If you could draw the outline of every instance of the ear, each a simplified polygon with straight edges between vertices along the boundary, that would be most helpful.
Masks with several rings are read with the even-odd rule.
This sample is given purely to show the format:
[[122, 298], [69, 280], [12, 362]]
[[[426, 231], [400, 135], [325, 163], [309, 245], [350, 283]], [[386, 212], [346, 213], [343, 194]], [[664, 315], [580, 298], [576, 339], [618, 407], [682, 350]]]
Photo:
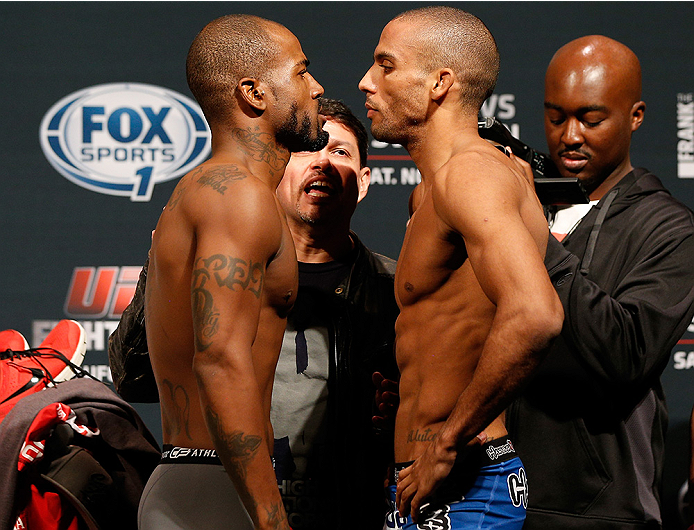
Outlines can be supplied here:
[[641, 125], [643, 121], [645, 112], [646, 106], [645, 102], [639, 101], [632, 106], [631, 111], [631, 129], [632, 133], [638, 129]]
[[431, 90], [431, 96], [433, 100], [438, 100], [445, 96], [453, 84], [454, 82], [454, 74], [452, 70], [447, 68], [445, 69], [441, 69], [436, 72], [436, 76], [434, 80], [434, 84]]
[[256, 79], [247, 77], [240, 79], [237, 88], [242, 100], [251, 107], [263, 112], [267, 107], [267, 102], [264, 88], [261, 88], [263, 84]]
[[367, 194], [370, 183], [371, 177], [371, 171], [369, 167], [365, 167], [360, 170], [360, 173], [357, 180], [359, 191], [357, 202], [358, 204]]

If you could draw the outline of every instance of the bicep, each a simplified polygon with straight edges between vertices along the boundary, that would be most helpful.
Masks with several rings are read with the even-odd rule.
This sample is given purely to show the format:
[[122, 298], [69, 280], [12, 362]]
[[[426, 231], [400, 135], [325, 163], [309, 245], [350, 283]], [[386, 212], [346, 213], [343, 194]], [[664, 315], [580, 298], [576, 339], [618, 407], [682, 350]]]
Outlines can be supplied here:
[[497, 306], [507, 300], [519, 303], [549, 294], [552, 289], [536, 239], [526, 225], [521, 215], [519, 199], [512, 191], [499, 185], [489, 185], [481, 189], [471, 197], [462, 197], [463, 193], [451, 195], [452, 213], [447, 216], [453, 229], [463, 237], [470, 263], [481, 287], [489, 299]]
[[238, 214], [226, 210], [216, 216], [213, 212], [196, 226], [196, 246], [191, 277], [191, 304], [197, 353], [211, 349], [225, 351], [232, 343], [249, 349], [256, 335], [263, 295], [266, 265], [273, 251], [273, 233], [275, 228], [271, 222], [259, 223], [257, 215]]

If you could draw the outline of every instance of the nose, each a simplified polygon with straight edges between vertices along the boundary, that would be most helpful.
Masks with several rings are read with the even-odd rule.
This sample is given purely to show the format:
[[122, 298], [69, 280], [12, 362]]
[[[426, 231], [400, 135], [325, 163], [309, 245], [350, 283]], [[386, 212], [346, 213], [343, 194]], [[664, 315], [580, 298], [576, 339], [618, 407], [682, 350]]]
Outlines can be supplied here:
[[313, 157], [311, 161], [311, 169], [314, 170], [318, 169], [324, 172], [332, 165], [329, 155], [327, 147], [313, 153]]
[[311, 78], [311, 95], [312, 99], [317, 99], [323, 95], [324, 94], [324, 90], [322, 86], [317, 82], [313, 76], [310, 73], [308, 74]]
[[575, 145], [579, 145], [583, 143], [582, 128], [580, 121], [576, 118], [570, 117], [565, 122], [564, 128], [562, 129], [561, 142], [567, 146]]
[[372, 79], [371, 72], [374, 67], [373, 65], [364, 75], [360, 81], [358, 87], [362, 92], [369, 93], [374, 93], [375, 91], [374, 85]]

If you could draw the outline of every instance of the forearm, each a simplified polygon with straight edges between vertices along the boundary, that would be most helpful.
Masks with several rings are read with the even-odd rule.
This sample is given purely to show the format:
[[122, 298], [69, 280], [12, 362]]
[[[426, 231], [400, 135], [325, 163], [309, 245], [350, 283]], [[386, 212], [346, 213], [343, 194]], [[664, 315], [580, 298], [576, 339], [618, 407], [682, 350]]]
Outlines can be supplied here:
[[253, 374], [226, 369], [219, 366], [210, 365], [203, 368], [196, 368], [199, 384], [202, 406], [208, 430], [219, 456], [254, 524], [257, 529], [274, 528], [289, 529], [271, 460], [270, 446], [267, 437], [267, 420], [263, 411], [261, 396]]
[[466, 445], [503, 413], [528, 379], [541, 363], [553, 338], [559, 333], [561, 318], [559, 314], [548, 320], [545, 327], [536, 326], [534, 333], [532, 325], [523, 325], [523, 318], [519, 316], [513, 322], [497, 323], [492, 326], [473, 376], [469, 384], [461, 393], [452, 412], [443, 426], [438, 437], [439, 443], [449, 451], [457, 451]]

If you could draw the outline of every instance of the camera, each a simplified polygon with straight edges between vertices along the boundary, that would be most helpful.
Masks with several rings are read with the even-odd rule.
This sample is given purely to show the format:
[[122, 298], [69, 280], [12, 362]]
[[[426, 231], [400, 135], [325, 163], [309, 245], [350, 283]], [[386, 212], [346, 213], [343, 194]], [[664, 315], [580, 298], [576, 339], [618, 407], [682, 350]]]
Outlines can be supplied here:
[[509, 147], [514, 154], [529, 163], [534, 175], [535, 191], [542, 205], [588, 204], [589, 200], [587, 193], [577, 177], [562, 177], [555, 165], [549, 156], [533, 149], [512, 135], [504, 125], [494, 117], [489, 117], [478, 121], [478, 132], [481, 137], [494, 143]]

